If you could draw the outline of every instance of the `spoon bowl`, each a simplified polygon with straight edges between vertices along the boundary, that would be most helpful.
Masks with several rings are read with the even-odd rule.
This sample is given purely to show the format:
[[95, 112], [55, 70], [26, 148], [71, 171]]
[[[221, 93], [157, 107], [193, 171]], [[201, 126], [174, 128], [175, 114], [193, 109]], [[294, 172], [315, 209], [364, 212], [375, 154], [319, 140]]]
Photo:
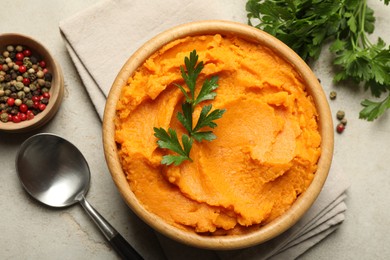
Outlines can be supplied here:
[[50, 134], [37, 134], [27, 139], [21, 146], [16, 158], [16, 168], [20, 181], [27, 192], [34, 198], [44, 204], [54, 207], [66, 207], [79, 202], [88, 214], [98, 226], [112, 246], [123, 259], [143, 259], [135, 250], [86, 200], [85, 196], [89, 188], [90, 180], [90, 172], [88, 164], [81, 152], [70, 142], [56, 135]]
[[64, 207], [72, 205], [80, 201], [87, 192], [89, 188], [90, 178], [89, 166], [80, 151], [71, 143], [57, 136], [44, 134], [46, 135], [37, 135], [27, 140], [22, 144], [17, 159], [16, 165], [20, 180], [22, 184], [28, 193], [39, 201], [49, 206], [56, 207]]

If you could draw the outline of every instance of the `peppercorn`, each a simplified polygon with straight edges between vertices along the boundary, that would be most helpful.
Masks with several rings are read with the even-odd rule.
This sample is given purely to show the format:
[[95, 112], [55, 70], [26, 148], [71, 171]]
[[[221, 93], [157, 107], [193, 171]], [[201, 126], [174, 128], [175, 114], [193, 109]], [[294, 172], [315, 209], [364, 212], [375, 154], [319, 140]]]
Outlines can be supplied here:
[[347, 120], [348, 119], [344, 118], [339, 122], [345, 126], [347, 125]]
[[7, 121], [8, 123], [8, 118], [9, 118], [7, 113], [6, 112], [2, 112], [0, 116], [0, 119], [1, 121], [6, 123]]
[[49, 99], [47, 98], [42, 98], [41, 101], [42, 104], [48, 104], [49, 103]]
[[341, 110], [339, 110], [336, 115], [336, 116], [338, 120], [342, 120], [345, 116], [345, 112]]
[[24, 49], [22, 45], [18, 45], [15, 47], [15, 51], [18, 52], [22, 52], [23, 50]]
[[334, 91], [331, 91], [329, 96], [331, 100], [332, 100], [336, 99], [337, 95], [338, 94]]
[[45, 73], [44, 77], [45, 81], [47, 81], [51, 82], [52, 80], [52, 74], [48, 72], [49, 73]]
[[45, 81], [45, 86], [44, 84], [45, 88], [50, 89], [51, 87], [51, 82], [49, 81]]
[[342, 133], [345, 129], [345, 125], [341, 123], [340, 123], [336, 126], [336, 130], [338, 133]]
[[28, 99], [25, 103], [29, 108], [33, 107], [34, 103], [34, 101], [33, 101], [30, 99], [29, 101]]

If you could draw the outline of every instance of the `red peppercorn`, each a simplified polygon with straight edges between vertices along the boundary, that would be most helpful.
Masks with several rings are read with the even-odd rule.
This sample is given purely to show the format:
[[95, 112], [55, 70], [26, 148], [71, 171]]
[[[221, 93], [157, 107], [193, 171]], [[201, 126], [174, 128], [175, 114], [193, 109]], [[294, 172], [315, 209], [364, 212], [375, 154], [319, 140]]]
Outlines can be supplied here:
[[21, 61], [24, 59], [24, 54], [21, 52], [18, 53], [17, 52], [15, 56], [16, 60]]
[[39, 109], [41, 111], [45, 110], [46, 106], [46, 105], [41, 103], [41, 105], [40, 103], [38, 107]]
[[24, 73], [28, 70], [27, 69], [24, 65], [20, 65], [22, 66], [19, 66], [19, 71], [20, 73]]
[[28, 86], [30, 83], [30, 79], [28, 78], [23, 78], [23, 80], [22, 81], [25, 86]]
[[26, 113], [28, 109], [28, 106], [25, 104], [21, 104], [19, 107], [19, 111], [23, 113]]
[[0, 71], [4, 70], [3, 69], [3, 65], [1, 63], [0, 65]]
[[34, 108], [38, 108], [40, 104], [39, 101], [34, 101], [33, 106]]
[[42, 98], [44, 98], [49, 99], [50, 97], [50, 93], [49, 92], [45, 92], [42, 94]]
[[13, 121], [13, 116], [10, 114], [8, 114], [8, 120], [9, 122]]
[[14, 115], [12, 118], [12, 121], [15, 123], [19, 123], [21, 120], [19, 116], [18, 115]]
[[42, 68], [45, 68], [46, 66], [45, 60], [44, 62], [43, 60], [39, 62], [39, 66]]
[[21, 113], [20, 112], [19, 117], [21, 121], [25, 121], [27, 119], [27, 115], [25, 113]]
[[345, 125], [341, 123], [339, 123], [336, 128], [336, 130], [338, 133], [342, 133], [345, 129]]
[[31, 56], [31, 51], [29, 49], [25, 49], [23, 52], [24, 56], [28, 57]]
[[17, 66], [22, 66], [23, 65], [23, 61], [15, 61], [15, 64], [19, 65]]
[[34, 96], [31, 98], [34, 103], [37, 102], [41, 101], [40, 100], [40, 96]]
[[26, 116], [28, 120], [30, 120], [34, 118], [34, 115], [32, 111], [30, 110], [29, 109], [26, 113]]
[[8, 106], [13, 106], [15, 102], [15, 99], [10, 97], [7, 99], [7, 102]]

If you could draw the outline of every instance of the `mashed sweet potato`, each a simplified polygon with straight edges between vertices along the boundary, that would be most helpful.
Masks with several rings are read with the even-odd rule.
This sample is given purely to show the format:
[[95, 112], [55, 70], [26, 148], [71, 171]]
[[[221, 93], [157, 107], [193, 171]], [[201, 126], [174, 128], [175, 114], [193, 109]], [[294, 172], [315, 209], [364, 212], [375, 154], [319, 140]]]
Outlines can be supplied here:
[[[134, 74], [123, 89], [117, 106], [116, 129], [116, 140], [122, 165], [132, 191], [146, 208], [172, 225], [203, 234], [233, 234], [268, 223], [285, 212], [307, 188], [313, 179], [320, 154], [321, 137], [318, 130], [317, 113], [311, 97], [305, 90], [301, 77], [292, 66], [269, 49], [232, 36], [206, 35], [180, 39], [166, 45], [149, 58]], [[153, 127], [174, 128], [180, 134], [185, 132], [176, 117], [183, 101], [183, 95], [174, 83], [184, 84], [179, 67], [194, 48], [205, 65], [199, 79], [200, 84], [213, 75], [219, 75], [217, 97], [212, 102], [214, 108], [227, 109], [222, 118], [215, 121], [218, 125], [213, 131], [218, 138], [211, 142], [194, 143], [190, 155], [194, 162], [186, 161], [179, 166], [165, 166], [160, 163], [163, 155], [168, 152], [157, 147]]]

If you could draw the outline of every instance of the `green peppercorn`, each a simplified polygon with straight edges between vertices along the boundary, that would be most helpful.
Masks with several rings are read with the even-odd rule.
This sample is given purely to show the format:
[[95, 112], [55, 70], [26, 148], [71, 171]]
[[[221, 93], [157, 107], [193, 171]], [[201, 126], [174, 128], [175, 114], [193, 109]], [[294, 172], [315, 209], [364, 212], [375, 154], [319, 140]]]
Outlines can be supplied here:
[[1, 121], [5, 123], [8, 122], [8, 114], [6, 112], [2, 112], [4, 113], [1, 113], [0, 118]]
[[23, 62], [23, 64], [27, 69], [31, 69], [33, 65], [31, 61], [27, 60], [29, 61]]
[[15, 85], [15, 89], [18, 91], [22, 90], [24, 88], [24, 84], [21, 82], [16, 82]]
[[33, 91], [37, 90], [37, 87], [35, 83], [31, 83], [29, 86], [30, 90]]
[[338, 120], [342, 120], [345, 116], [345, 112], [341, 110], [337, 111], [337, 112], [336, 116]]
[[20, 99], [24, 99], [26, 95], [24, 91], [19, 91], [17, 94], [18, 98]]
[[30, 108], [34, 106], [34, 102], [30, 99], [26, 101], [25, 104]]
[[336, 99], [337, 95], [338, 94], [334, 91], [331, 91], [329, 96], [331, 100], [332, 100]]

